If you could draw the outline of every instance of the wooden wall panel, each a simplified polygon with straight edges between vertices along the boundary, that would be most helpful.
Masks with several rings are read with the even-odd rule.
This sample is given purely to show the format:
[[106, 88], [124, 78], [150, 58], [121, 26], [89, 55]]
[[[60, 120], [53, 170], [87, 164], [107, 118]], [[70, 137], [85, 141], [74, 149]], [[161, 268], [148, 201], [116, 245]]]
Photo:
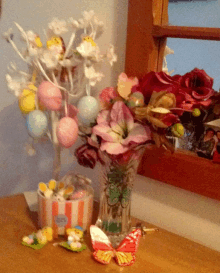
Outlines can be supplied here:
[[198, 156], [188, 155], [187, 152], [182, 152], [178, 151], [173, 154], [161, 148], [152, 147], [151, 149], [147, 149], [139, 166], [138, 173], [147, 177], [164, 182], [171, 185], [182, 188], [186, 190], [212, 198], [220, 200], [220, 165], [216, 164], [209, 160], [197, 157]]

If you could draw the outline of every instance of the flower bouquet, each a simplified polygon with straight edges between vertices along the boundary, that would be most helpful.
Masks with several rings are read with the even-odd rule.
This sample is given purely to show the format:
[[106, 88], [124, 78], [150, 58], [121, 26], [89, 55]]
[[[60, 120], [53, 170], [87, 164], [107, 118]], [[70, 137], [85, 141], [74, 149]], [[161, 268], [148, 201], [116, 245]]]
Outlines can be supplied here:
[[85, 143], [74, 151], [80, 165], [87, 167], [94, 168], [97, 162], [101, 162], [103, 179], [102, 183], [99, 216], [96, 224], [106, 232], [111, 239], [113, 244], [117, 245], [131, 229], [130, 211], [131, 207], [131, 190], [140, 160], [147, 146], [155, 143], [158, 147], [162, 146], [174, 153], [174, 148], [167, 136], [172, 135], [175, 137], [180, 137], [184, 135], [184, 128], [181, 122], [184, 112], [189, 113], [192, 117], [197, 118], [203, 113], [207, 112], [213, 103], [213, 97], [215, 92], [212, 88], [213, 80], [204, 71], [197, 68], [183, 76], [177, 75], [171, 77], [164, 72], [151, 72], [145, 75], [142, 79], [132, 78], [128, 78], [125, 72], [119, 75], [117, 87], [112, 87], [106, 88], [100, 92], [99, 98], [101, 103], [101, 110], [98, 115], [95, 123], [88, 127], [81, 127], [81, 135], [84, 139]]

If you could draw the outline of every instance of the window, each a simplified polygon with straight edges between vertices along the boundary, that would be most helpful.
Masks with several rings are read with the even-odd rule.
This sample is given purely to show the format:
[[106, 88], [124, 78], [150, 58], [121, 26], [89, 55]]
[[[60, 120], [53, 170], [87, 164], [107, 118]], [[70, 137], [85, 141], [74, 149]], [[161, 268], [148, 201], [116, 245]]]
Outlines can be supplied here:
[[[163, 55], [166, 44], [167, 37], [176, 38], [182, 38], [220, 41], [220, 28], [174, 26], [168, 25], [168, 0], [129, 0], [127, 39], [126, 58], [125, 70], [128, 76], [134, 76], [141, 77], [150, 71], [161, 71], [162, 67]], [[168, 152], [154, 147], [150, 150], [146, 151], [139, 168], [139, 174], [191, 191], [208, 197], [220, 200], [220, 165], [211, 162], [205, 159], [190, 155], [183, 151], [178, 151], [172, 155]]]

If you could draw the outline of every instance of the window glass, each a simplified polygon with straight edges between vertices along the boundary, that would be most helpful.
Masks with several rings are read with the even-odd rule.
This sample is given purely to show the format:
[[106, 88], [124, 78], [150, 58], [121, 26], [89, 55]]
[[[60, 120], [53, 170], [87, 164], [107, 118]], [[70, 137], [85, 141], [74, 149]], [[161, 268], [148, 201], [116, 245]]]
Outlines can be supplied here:
[[193, 0], [195, 1], [187, 0], [169, 0], [168, 12], [169, 16], [169, 24], [174, 25], [185, 26], [189, 26], [212, 27], [220, 27], [220, 15], [219, 17], [220, 9], [220, 0]]
[[214, 79], [213, 87], [217, 92], [220, 87], [220, 41], [196, 40], [191, 39], [167, 38], [167, 46], [174, 50], [174, 54], [167, 55], [167, 61], [168, 71], [175, 70], [171, 75], [178, 74], [183, 75], [188, 72], [192, 70], [196, 67], [200, 69], [204, 69], [208, 75]]

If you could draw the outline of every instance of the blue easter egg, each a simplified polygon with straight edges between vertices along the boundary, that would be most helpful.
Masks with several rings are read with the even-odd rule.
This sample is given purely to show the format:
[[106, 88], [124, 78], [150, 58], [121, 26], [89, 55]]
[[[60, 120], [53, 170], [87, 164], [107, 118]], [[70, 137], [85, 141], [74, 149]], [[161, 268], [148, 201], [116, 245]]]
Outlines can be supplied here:
[[97, 100], [94, 97], [90, 96], [83, 96], [79, 101], [77, 105], [78, 111], [79, 111], [77, 115], [80, 122], [84, 125], [90, 126], [90, 123], [96, 122], [95, 121], [99, 112], [99, 104]]
[[48, 120], [46, 116], [42, 111], [38, 110], [34, 110], [28, 114], [26, 121], [26, 124], [28, 132], [32, 137], [37, 138], [43, 136], [46, 132], [48, 128]]

